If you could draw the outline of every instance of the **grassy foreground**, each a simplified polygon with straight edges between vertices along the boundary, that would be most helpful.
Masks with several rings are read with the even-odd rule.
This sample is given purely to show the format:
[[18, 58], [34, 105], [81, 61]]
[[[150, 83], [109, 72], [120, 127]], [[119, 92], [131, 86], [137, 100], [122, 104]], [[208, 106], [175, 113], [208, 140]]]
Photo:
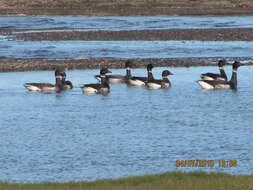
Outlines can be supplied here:
[[127, 178], [112, 180], [101, 180], [93, 182], [79, 182], [57, 183], [26, 184], [15, 184], [0, 182], [0, 189], [3, 190], [83, 190], [81, 189], [88, 190], [90, 189], [95, 190], [161, 190], [165, 189], [180, 190], [242, 190], [253, 190], [253, 175], [236, 176], [227, 174], [219, 173], [190, 172], [191, 173], [175, 172], [170, 172], [168, 173], [147, 176], [131, 177]]

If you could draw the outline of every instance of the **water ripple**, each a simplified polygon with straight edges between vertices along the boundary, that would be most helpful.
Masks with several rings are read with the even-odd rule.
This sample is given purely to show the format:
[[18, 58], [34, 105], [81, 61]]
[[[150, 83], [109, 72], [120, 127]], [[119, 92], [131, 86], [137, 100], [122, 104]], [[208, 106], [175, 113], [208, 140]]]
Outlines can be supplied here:
[[[251, 126], [253, 109], [251, 105], [253, 100], [249, 98], [253, 91], [251, 87], [251, 75], [253, 67], [246, 66], [238, 69], [238, 91], [202, 91], [195, 82], [203, 72], [217, 72], [217, 67], [169, 68], [175, 75], [170, 79], [173, 85], [171, 90], [148, 90], [144, 88], [129, 88], [124, 85], [112, 85], [109, 96], [83, 95], [78, 87], [58, 95], [26, 92], [22, 84], [26, 82], [54, 82], [54, 71], [33, 72], [1, 73], [0, 78], [0, 84], [1, 88], [0, 101], [5, 103], [0, 111], [0, 150], [0, 180], [18, 182], [69, 181], [91, 180], [149, 174], [174, 170], [192, 171], [190, 170], [219, 171], [237, 174], [249, 174], [252, 170], [252, 145], [251, 136], [253, 130]], [[212, 159], [217, 160], [221, 159], [238, 160], [238, 168], [175, 168], [175, 161], [179, 159]], [[99, 70], [68, 71], [68, 78], [76, 85], [86, 83], [95, 82], [94, 76]], [[161, 78], [161, 73], [164, 68], [154, 68], [154, 78]], [[139, 77], [146, 74], [145, 69], [136, 69], [132, 72]], [[125, 74], [124, 70], [112, 69], [113, 73]], [[231, 68], [225, 67], [230, 78]]]
[[227, 42], [221, 41], [36, 41], [32, 42], [28, 41], [0, 41], [0, 55], [7, 58], [32, 58], [55, 59], [72, 59], [79, 56], [92, 57], [103, 57], [126, 58], [176, 58], [199, 57], [251, 57], [253, 49], [253, 42], [239, 41]]
[[37, 16], [21, 16], [17, 17], [13, 16], [14, 17], [0, 17], [0, 28], [32, 29], [52, 29], [61, 28], [89, 30], [133, 30], [156, 29], [179, 29], [214, 28], [252, 28], [253, 26], [252, 22], [253, 16], [177, 16], [163, 17], [159, 16], [147, 17], [138, 16], [122, 17], [97, 17], [75, 16], [49, 16], [45, 17]]

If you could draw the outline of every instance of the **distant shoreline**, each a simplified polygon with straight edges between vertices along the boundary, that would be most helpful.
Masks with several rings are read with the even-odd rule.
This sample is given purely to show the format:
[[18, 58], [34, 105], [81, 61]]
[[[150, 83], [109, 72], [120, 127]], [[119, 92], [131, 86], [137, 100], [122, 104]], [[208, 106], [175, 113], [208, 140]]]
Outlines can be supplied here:
[[[203, 2], [203, 0], [189, 0], [171, 1], [159, 0], [155, 1], [149, 0], [123, 0], [119, 1], [87, 0], [56, 0], [40, 1], [20, 0], [16, 1], [0, 0], [0, 15], [5, 16], [16, 16], [35, 15], [47, 16], [58, 15], [69, 16], [67, 15], [75, 16], [79, 15], [86, 16], [147, 16], [198, 15], [253, 15], [253, 2], [246, 0], [236, 1], [222, 1], [216, 0]], [[42, 40], [92, 40], [197, 40], [220, 41], [253, 41], [253, 29], [249, 28], [239, 28], [235, 29], [215, 29], [163, 30], [127, 31], [106, 31], [68, 32], [61, 31], [57, 32], [21, 33], [15, 37], [20, 40], [33, 40], [37, 41]], [[0, 57], [0, 72], [26, 71], [45, 70], [53, 70], [59, 66], [63, 66], [69, 69], [96, 69], [104, 66], [112, 68], [122, 68], [126, 59], [108, 58], [76, 58], [64, 60], [28, 59], [9, 59], [4, 57]], [[156, 66], [164, 66], [168, 67], [181, 66], [185, 67], [198, 66], [205, 66], [214, 65], [219, 58], [204, 58], [173, 58], [151, 59], [130, 59], [135, 63], [135, 67], [145, 67], [148, 63], [152, 63]], [[0, 31], [0, 35], [10, 35], [18, 29], [2, 28]], [[230, 60], [252, 60], [252, 57], [248, 58], [235, 58], [229, 58]], [[253, 65], [251, 61], [247, 65]]]
[[104, 0], [55, 0], [40, 1], [20, 0], [16, 1], [4, 0], [0, 0], [0, 15], [21, 15], [19, 14], [28, 15], [76, 15], [99, 16], [138, 16], [171, 15], [246, 15], [253, 14], [253, 2], [246, 0], [235, 1], [229, 0], [214, 0], [210, 1], [196, 0], [183, 0], [177, 1], [155, 0], [123, 0], [119, 1], [111, 0], [104, 1]]
[[[0, 29], [0, 33], [8, 33], [14, 36], [14, 39], [22, 40], [35, 41], [47, 40], [51, 41], [72, 40], [98, 41], [117, 41], [132, 40], [139, 41], [144, 40], [148, 41], [173, 40], [188, 40], [211, 41], [253, 41], [253, 28], [219, 28], [217, 29], [174, 29], [152, 30], [132, 30], [112, 31], [108, 30], [84, 31], [64, 31], [64, 30], [55, 32], [53, 31], [48, 32], [40, 31], [26, 33], [26, 31], [34, 31], [29, 29], [25, 30], [20, 30], [16, 29], [14, 30], [4, 29]], [[14, 32], [20, 32], [17, 34]]]
[[[49, 70], [53, 70], [58, 67], [64, 67], [70, 70], [81, 69], [98, 69], [102, 67], [113, 68], [117, 69], [124, 68], [125, 62], [130, 59], [133, 63], [133, 68], [144, 68], [147, 64], [151, 63], [157, 67], [182, 67], [205, 66], [216, 66], [219, 59], [223, 59], [225, 57], [197, 58], [145, 58], [147, 59], [141, 58], [132, 59], [120, 58], [94, 58], [78, 57], [74, 59], [57, 60], [37, 59], [10, 59], [0, 58], [0, 72], [19, 72], [30, 71]], [[245, 65], [253, 66], [253, 62], [252, 58], [241, 58], [236, 57], [232, 58], [226, 58], [227, 61], [231, 63], [235, 60], [243, 61]]]

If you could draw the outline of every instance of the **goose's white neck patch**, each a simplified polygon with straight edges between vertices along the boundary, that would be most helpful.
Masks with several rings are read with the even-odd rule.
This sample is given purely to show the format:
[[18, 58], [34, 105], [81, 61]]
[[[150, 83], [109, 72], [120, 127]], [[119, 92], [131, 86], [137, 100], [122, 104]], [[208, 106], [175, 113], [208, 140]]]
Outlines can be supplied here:
[[60, 79], [62, 79], [62, 76], [55, 76], [55, 78]]

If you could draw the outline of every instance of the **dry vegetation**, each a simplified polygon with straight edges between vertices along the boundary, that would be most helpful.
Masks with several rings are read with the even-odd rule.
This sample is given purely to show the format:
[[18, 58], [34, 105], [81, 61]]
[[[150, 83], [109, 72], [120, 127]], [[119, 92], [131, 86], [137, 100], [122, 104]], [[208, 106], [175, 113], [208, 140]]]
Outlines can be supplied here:
[[32, 14], [61, 15], [164, 15], [179, 14], [184, 15], [191, 14], [195, 15], [196, 14], [253, 14], [253, 1], [249, 0], [0, 0], [0, 14]]

